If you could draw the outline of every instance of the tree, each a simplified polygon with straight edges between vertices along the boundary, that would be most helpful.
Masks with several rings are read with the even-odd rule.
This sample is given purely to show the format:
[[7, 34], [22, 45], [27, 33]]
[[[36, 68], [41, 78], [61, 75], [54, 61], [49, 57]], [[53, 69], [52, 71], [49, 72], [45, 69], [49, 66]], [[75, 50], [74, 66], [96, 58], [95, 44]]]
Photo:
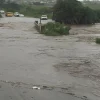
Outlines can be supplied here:
[[[4, 4], [4, 9], [6, 9], [6, 11], [10, 11], [15, 12], [16, 10], [19, 11], [20, 9], [20, 5], [14, 2], [6, 2], [8, 3]], [[9, 0], [9, 1], [10, 1], [11, 0]]]
[[65, 23], [72, 24], [90, 24], [94, 23], [96, 19], [95, 20], [96, 17], [94, 16], [96, 16], [93, 10], [87, 7], [84, 7], [81, 2], [80, 2], [76, 0], [57, 0], [57, 3], [54, 7], [53, 18], [54, 16], [55, 21], [63, 23], [61, 22]]
[[0, 0], [0, 8], [2, 8], [4, 3], [5, 3], [5, 0]]

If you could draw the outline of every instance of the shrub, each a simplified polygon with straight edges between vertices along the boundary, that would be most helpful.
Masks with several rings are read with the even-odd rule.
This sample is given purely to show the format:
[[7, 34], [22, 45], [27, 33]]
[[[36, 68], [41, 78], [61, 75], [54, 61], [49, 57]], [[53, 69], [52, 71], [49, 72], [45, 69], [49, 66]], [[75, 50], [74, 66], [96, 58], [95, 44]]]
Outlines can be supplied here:
[[50, 22], [45, 25], [43, 30], [42, 31], [43, 34], [50, 36], [55, 36], [64, 35], [68, 35], [69, 33], [70, 27], [63, 25], [65, 24], [55, 23]]
[[100, 44], [100, 38], [96, 38], [96, 43], [99, 44]]
[[2, 18], [1, 14], [0, 13], [0, 18]]

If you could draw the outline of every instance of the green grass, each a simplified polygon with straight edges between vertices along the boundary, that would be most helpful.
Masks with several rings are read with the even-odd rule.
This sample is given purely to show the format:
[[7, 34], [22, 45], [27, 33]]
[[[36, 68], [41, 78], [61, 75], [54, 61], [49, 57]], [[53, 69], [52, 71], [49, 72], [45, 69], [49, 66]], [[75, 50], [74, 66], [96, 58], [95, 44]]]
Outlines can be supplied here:
[[98, 44], [100, 44], [100, 38], [96, 38], [96, 41], [94, 41]]
[[40, 18], [42, 14], [43, 15], [45, 14], [49, 17], [47, 18], [52, 18], [52, 9], [48, 7], [42, 6], [30, 6], [24, 5], [26, 6], [22, 6], [19, 12], [24, 14], [25, 16], [32, 17]]
[[45, 8], [49, 8], [49, 7], [42, 5], [32, 5], [31, 7], [38, 10], [41, 9]]

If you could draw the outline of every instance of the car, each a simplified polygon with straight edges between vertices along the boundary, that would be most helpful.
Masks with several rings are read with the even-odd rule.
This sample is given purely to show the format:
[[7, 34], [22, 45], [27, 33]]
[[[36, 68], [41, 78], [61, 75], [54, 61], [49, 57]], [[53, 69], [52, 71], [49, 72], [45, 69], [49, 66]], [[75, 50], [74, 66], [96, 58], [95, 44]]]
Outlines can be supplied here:
[[14, 16], [13, 12], [6, 12], [6, 17], [13, 17]]
[[15, 12], [14, 15], [15, 17], [19, 17], [20, 13], [19, 15], [19, 12]]
[[41, 18], [41, 20], [47, 20], [48, 19], [47, 15], [42, 15]]
[[24, 14], [19, 14], [19, 17], [24, 17]]
[[0, 13], [3, 14], [6, 12], [4, 10], [0, 10]]

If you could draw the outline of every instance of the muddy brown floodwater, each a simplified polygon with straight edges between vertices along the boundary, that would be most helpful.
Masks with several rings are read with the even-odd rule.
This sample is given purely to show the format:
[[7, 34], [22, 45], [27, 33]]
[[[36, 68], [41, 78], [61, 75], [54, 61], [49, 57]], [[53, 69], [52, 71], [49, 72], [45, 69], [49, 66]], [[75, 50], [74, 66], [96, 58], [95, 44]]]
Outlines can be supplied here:
[[[9, 99], [6, 99], [9, 100], [13, 98], [14, 98], [13, 100], [25, 100], [29, 99], [32, 100], [41, 100], [42, 97], [43, 99], [44, 100], [48, 100], [51, 98], [53, 100], [87, 100], [100, 100], [100, 45], [95, 44], [95, 39], [96, 37], [100, 37], [100, 24], [96, 24], [91, 26], [72, 26], [72, 29], [70, 30], [70, 34], [69, 36], [53, 37], [48, 37], [38, 33], [34, 28], [34, 21], [39, 19], [31, 18], [17, 18], [13, 17], [11, 18], [2, 18], [0, 21], [0, 81], [0, 88], [3, 92], [4, 91], [6, 90], [1, 87], [12, 88], [13, 88], [14, 85], [15, 90], [12, 90], [15, 92], [15, 96], [19, 96], [18, 97], [17, 99], [14, 99], [16, 98], [10, 94]], [[39, 87], [43, 87], [44, 85], [43, 91], [39, 92], [34, 91], [37, 96], [41, 94], [40, 98], [34, 99], [34, 97], [28, 98], [28, 96], [32, 95], [31, 91], [33, 90], [29, 89], [34, 85], [39, 86]], [[1, 94], [2, 100], [7, 100], [5, 99], [4, 99], [2, 94], [7, 94], [8, 89], [7, 91]], [[44, 99], [43, 96], [45, 96], [45, 93], [50, 94], [50, 95], [48, 95], [48, 99], [46, 98]], [[47, 23], [49, 21], [43, 21], [43, 23]], [[23, 96], [23, 92], [28, 94]], [[24, 90], [18, 90], [19, 87]], [[53, 99], [49, 96], [52, 95]], [[59, 98], [55, 97], [56, 94]], [[59, 95], [63, 98], [61, 98], [57, 95]], [[19, 92], [20, 96], [18, 94]]]

